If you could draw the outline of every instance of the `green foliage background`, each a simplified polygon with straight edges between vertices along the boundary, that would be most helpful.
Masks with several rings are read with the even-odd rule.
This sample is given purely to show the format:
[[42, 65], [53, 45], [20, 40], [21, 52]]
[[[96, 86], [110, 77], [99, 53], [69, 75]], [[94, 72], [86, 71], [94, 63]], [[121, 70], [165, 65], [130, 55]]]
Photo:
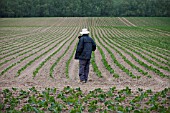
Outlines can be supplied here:
[[90, 17], [94, 16], [98, 17], [105, 16], [170, 16], [170, 0], [0, 0], [0, 17], [86, 17]]

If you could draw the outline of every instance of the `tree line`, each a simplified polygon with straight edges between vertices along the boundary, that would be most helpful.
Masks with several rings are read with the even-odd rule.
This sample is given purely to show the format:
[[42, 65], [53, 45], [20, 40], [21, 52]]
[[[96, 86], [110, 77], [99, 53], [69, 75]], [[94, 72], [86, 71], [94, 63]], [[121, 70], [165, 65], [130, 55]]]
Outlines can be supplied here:
[[115, 16], [166, 16], [170, 16], [170, 0], [0, 0], [0, 17], [90, 17]]

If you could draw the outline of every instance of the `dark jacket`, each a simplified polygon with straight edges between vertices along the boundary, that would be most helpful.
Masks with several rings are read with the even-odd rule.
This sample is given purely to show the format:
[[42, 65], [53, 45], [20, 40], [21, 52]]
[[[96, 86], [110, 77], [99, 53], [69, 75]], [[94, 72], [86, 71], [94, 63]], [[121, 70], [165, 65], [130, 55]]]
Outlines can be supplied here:
[[78, 45], [76, 50], [75, 59], [79, 59], [86, 60], [91, 58], [91, 54], [93, 50], [94, 52], [96, 49], [96, 45], [92, 38], [87, 35], [83, 35], [82, 37], [79, 37], [79, 40]]

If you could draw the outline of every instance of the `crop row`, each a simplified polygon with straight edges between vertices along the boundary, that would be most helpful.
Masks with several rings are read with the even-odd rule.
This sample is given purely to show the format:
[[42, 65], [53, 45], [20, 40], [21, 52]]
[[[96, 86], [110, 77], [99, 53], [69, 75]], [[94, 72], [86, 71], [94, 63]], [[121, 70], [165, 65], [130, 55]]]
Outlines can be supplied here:
[[3, 27], [24, 27], [22, 26], [31, 27], [48, 26], [52, 26], [54, 23], [58, 23], [63, 22], [61, 21], [65, 19], [61, 17], [62, 18], [11, 18], [13, 19], [9, 18], [6, 18], [5, 22], [1, 22], [0, 25]]
[[[170, 52], [166, 49], [168, 49], [168, 37], [162, 36], [154, 33], [153, 32], [154, 36], [151, 36], [145, 35], [141, 37], [135, 36], [137, 37], [133, 36], [127, 38], [130, 38], [132, 41], [132, 39], [136, 41], [141, 42], [142, 44], [147, 46], [153, 50], [158, 51], [158, 52], [163, 54], [164, 55], [168, 56]], [[141, 33], [145, 34], [145, 33], [149, 32], [148, 31], [141, 29], [139, 30], [140, 32], [135, 32], [135, 31], [133, 32], [137, 34], [135, 35], [137, 35], [141, 32]], [[132, 33], [132, 29], [130, 32], [130, 30], [126, 32], [123, 33], [125, 34]], [[150, 34], [152, 34], [152, 32], [147, 33]], [[123, 31], [125, 31], [124, 29]]]
[[136, 18], [132, 17], [127, 17], [125, 18], [129, 20], [129, 21], [134, 23], [135, 25], [140, 26], [168, 26], [169, 24], [169, 18], [167, 17], [163, 18], [159, 17], [149, 18], [151, 17], [144, 17], [146, 18], [140, 17], [134, 17]]
[[104, 18], [97, 18], [93, 17], [92, 22], [95, 24], [91, 25], [88, 26], [124, 26], [125, 24], [120, 21], [119, 18], [115, 17], [117, 18], [106, 17], [108, 18], [102, 17]]
[[14, 39], [9, 41], [8, 39], [6, 42], [8, 45], [9, 46], [3, 46], [3, 47], [2, 51], [3, 53], [0, 54], [5, 54], [5, 52], [3, 52], [3, 51], [7, 51], [8, 49], [8, 52], [13, 51], [19, 49], [19, 47], [22, 48], [24, 48], [24, 44], [26, 46], [36, 42], [38, 39], [43, 39], [43, 35], [42, 37], [39, 33], [39, 36], [35, 34], [30, 34], [30, 35], [22, 37], [21, 39]]
[[[54, 52], [48, 57], [43, 61], [41, 63], [33, 72], [33, 76], [35, 77], [38, 72], [47, 61], [51, 59], [51, 57], [52, 57], [56, 54], [62, 49], [65, 44], [66, 46], [66, 44], [70, 39], [71, 41], [71, 38], [67, 38], [69, 39], [61, 45], [63, 46], [58, 47], [60, 48]], [[50, 76], [53, 77], [52, 74], [54, 70], [54, 68], [60, 60], [64, 55], [66, 53], [73, 42], [75, 40], [72, 40], [67, 48], [63, 54], [63, 55], [62, 55], [59, 57], [58, 57], [56, 62], [52, 64], [51, 68], [50, 69]], [[74, 36], [72, 35], [74, 34], [70, 35], [70, 37]]]
[[[131, 46], [132, 45], [125, 43], [129, 46], [126, 46], [126, 48], [132, 51], [137, 54], [142, 58], [148, 62], [159, 68], [166, 70], [170, 72], [170, 70], [167, 66], [163, 66], [150, 59], [149, 59], [142, 54], [141, 53], [140, 49], [139, 51], [135, 51], [138, 49]], [[120, 41], [122, 44], [126, 42], [124, 41]]]
[[[36, 42], [41, 39], [41, 40], [45, 39], [41, 36], [39, 37], [35, 36], [35, 33], [34, 35], [30, 37], [29, 35], [30, 38], [27, 37], [23, 38], [21, 39], [23, 40], [14, 40], [16, 41], [20, 41], [18, 42], [23, 44], [19, 45], [21, 44], [18, 45], [13, 47], [14, 43], [13, 45], [10, 45], [14, 48], [9, 49], [11, 48], [6, 48], [8, 51], [1, 53], [4, 54], [8, 53], [13, 54], [9, 52], [12, 52], [19, 49], [20, 51], [25, 50], [23, 49], [28, 48], [28, 46], [32, 47], [30, 46], [34, 44], [34, 43], [38, 43]], [[26, 44], [22, 42], [28, 42]], [[24, 48], [22, 49], [20, 50], [20, 48]], [[35, 37], [36, 37], [36, 38], [35, 39]], [[16, 45], [16, 44], [15, 43], [15, 45]], [[7, 55], [6, 54], [6, 56], [7, 56]]]
[[[56, 31], [55, 29], [51, 29], [45, 32], [39, 32], [32, 34], [27, 35], [29, 36], [25, 36], [20, 39], [15, 38], [14, 40], [11, 40], [11, 43], [9, 47], [4, 50], [6, 50], [13, 51], [19, 49], [19, 47], [22, 48], [27, 47], [27, 45], [28, 45], [36, 42], [37, 40], [44, 39], [44, 36], [51, 34], [54, 34], [54, 32], [58, 32], [60, 29]], [[10, 50], [10, 48], [14, 49], [12, 50]], [[19, 44], [16, 44], [17, 41]], [[45, 34], [48, 32], [49, 34]], [[27, 44], [26, 46], [25, 43]], [[10, 47], [11, 45], [12, 47]], [[5, 48], [4, 46], [3, 48]], [[18, 48], [15, 48], [16, 47]]]
[[[141, 77], [138, 75], [134, 75], [128, 68], [127, 70], [127, 66], [126, 68], [123, 64], [120, 64], [118, 60], [116, 58], [111, 50], [105, 46], [106, 49], [111, 56], [112, 59], [117, 66], [128, 75], [133, 78], [135, 78], [139, 79]], [[101, 31], [98, 33], [101, 40], [102, 39], [101, 43], [102, 42], [105, 42], [106, 44], [105, 45], [109, 46], [110, 48], [114, 47], [112, 46], [108, 43], [106, 41], [105, 37], [100, 34], [106, 34], [101, 32]], [[127, 60], [125, 56], [122, 57], [126, 62]], [[115, 51], [119, 53], [121, 52]], [[102, 46], [104, 45], [103, 43]], [[120, 55], [122, 55], [121, 53]], [[127, 63], [129, 63], [128, 61]]]
[[[145, 47], [140, 44], [136, 43], [133, 42], [135, 41], [128, 41], [122, 38], [122, 41], [127, 42], [130, 46], [131, 44], [131, 48], [132, 46], [136, 49], [139, 49], [137, 50], [144, 54], [157, 61], [158, 62], [163, 64], [166, 65], [170, 66], [170, 63], [166, 62], [164, 58], [164, 60], [159, 59], [162, 58], [162, 56], [161, 56], [158, 54], [157, 54], [151, 50]], [[155, 53], [155, 57], [154, 55]], [[159, 56], [160, 58], [158, 58]]]
[[[119, 38], [117, 40], [119, 40], [119, 42], [121, 42], [122, 44], [126, 44], [128, 47], [128, 49], [139, 55], [140, 56], [144, 59], [150, 63], [158, 67], [163, 69], [169, 71], [168, 67], [162, 66], [160, 64], [158, 64], [152, 60], [151, 60], [146, 57], [144, 55], [141, 54], [141, 50], [140, 49], [138, 49], [139, 51], [136, 51], [137, 50], [137, 48], [134, 48], [133, 44], [130, 44], [129, 41], [126, 40], [122, 40]], [[139, 52], [140, 51], [140, 52]]]
[[21, 36], [26, 35], [30, 33], [32, 33], [36, 31], [39, 32], [37, 31], [41, 28], [39, 27], [40, 28], [34, 27], [1, 27], [2, 35], [1, 33], [0, 39], [3, 41], [7, 39], [11, 39], [9, 40], [14, 39], [18, 36]]
[[[36, 45], [38, 47], [41, 43], [46, 42], [46, 43], [51, 40], [49, 39], [41, 38], [43, 39], [39, 38], [41, 39], [37, 39], [40, 41], [34, 40], [35, 43], [31, 42], [33, 43], [27, 44], [22, 48], [22, 46], [17, 48], [14, 48], [12, 51], [11, 49], [12, 53], [8, 52], [5, 53], [9, 53], [0, 58], [0, 60], [5, 59], [8, 57], [12, 56], [13, 55], [20, 54], [14, 57], [17, 57], [23, 55], [24, 53], [28, 53], [28, 52], [32, 51], [33, 46], [35, 49]], [[21, 48], [23, 49], [20, 49]], [[18, 51], [15, 51], [16, 50]], [[29, 51], [26, 51], [27, 50]]]
[[[123, 71], [128, 75], [133, 78], [138, 78], [139, 80], [140, 76], [137, 76], [133, 74], [133, 73], [129, 71], [130, 70], [126, 68], [126, 67], [119, 63], [119, 62], [115, 57], [111, 50], [104, 45], [99, 39], [98, 37], [100, 37], [102, 40], [102, 37], [100, 33], [98, 32], [97, 34], [100, 36], [96, 37], [98, 41], [102, 46], [103, 47], [104, 47], [111, 57], [114, 63]], [[119, 75], [115, 73], [114, 76], [114, 77], [118, 77]], [[103, 54], [104, 56], [104, 53]]]
[[[155, 47], [152, 47], [148, 44], [143, 43], [139, 41], [137, 41], [139, 40], [132, 37], [125, 37], [127, 36], [120, 38], [129, 43], [133, 43], [131, 44], [139, 47], [149, 52], [151, 52], [157, 56], [158, 56], [166, 60], [170, 60], [159, 53], [163, 53], [165, 55], [164, 53], [166, 53], [167, 55], [168, 50], [163, 50], [165, 49], [156, 48], [155, 50]], [[122, 32], [118, 31], [116, 32], [120, 33]], [[157, 49], [158, 52], [156, 52], [156, 49]], [[160, 52], [160, 51], [164, 51], [164, 52]]]
[[136, 46], [143, 49], [156, 55], [157, 56], [158, 56], [167, 60], [168, 59], [164, 57], [156, 52], [152, 50], [153, 49], [148, 46], [150, 45], [145, 45], [144, 43], [138, 42], [138, 41], [133, 39], [132, 37], [128, 37], [126, 36], [118, 30], [115, 29], [113, 30], [116, 31], [111, 33], [116, 35], [116, 37], [121, 37], [122, 40], [127, 42], [128, 39], [128, 43], [132, 43], [130, 44], [134, 46], [134, 44], [136, 48]]
[[[137, 35], [141, 32], [141, 33], [146, 34], [144, 33], [146, 32], [141, 29], [137, 29], [137, 31], [141, 31], [139, 32], [136, 32], [136, 30], [131, 29], [129, 31], [125, 30], [130, 28], [126, 28], [122, 29], [118, 30], [120, 29], [115, 29], [113, 30], [117, 32], [114, 32], [114, 35], [118, 37], [125, 38], [123, 39], [131, 41], [136, 42], [132, 44], [138, 43], [140, 45], [144, 45], [142, 46], [146, 47], [155, 53], [160, 54], [162, 57], [161, 53], [162, 54], [166, 56], [168, 55], [167, 52], [167, 50], [153, 46], [147, 43], [145, 43], [141, 41], [139, 41], [140, 38], [144, 38], [142, 37], [138, 37]], [[136, 37], [129, 35], [127, 35], [132, 33], [135, 33], [136, 35]], [[148, 36], [146, 39], [147, 41]], [[145, 35], [144, 37], [146, 37]], [[128, 32], [125, 32], [126, 31]], [[137, 37], [139, 38], [136, 38]]]
[[[15, 58], [17, 58], [26, 54], [33, 51], [35, 52], [33, 54], [38, 52], [39, 51], [44, 49], [39, 49], [38, 51], [34, 51], [38, 48], [41, 48], [42, 47], [46, 44], [52, 42], [55, 42], [55, 38], [50, 38], [52, 39], [48, 39], [43, 41], [38, 44], [40, 45], [36, 44], [34, 45], [36, 46], [32, 46], [35, 48], [32, 48], [26, 51], [24, 49], [24, 52], [19, 54], [20, 55], [16, 55]], [[14, 59], [14, 57], [13, 57], [9, 59], [8, 59], [3, 62], [0, 63], [0, 66]], [[52, 44], [53, 43], [51, 43], [51, 44]], [[29, 56], [30, 56], [30, 55], [29, 54]]]
[[161, 36], [153, 36], [157, 39], [153, 39], [153, 37], [147, 37], [149, 36], [140, 38], [133, 37], [133, 39], [135, 39], [146, 44], [150, 44], [149, 45], [154, 47], [155, 48], [160, 48], [160, 49], [164, 55], [169, 56], [170, 52], [167, 50], [165, 49], [169, 49], [168, 42], [169, 38], [168, 40], [169, 37], [162, 37], [161, 39]]
[[[91, 62], [93, 69], [97, 76], [101, 78], [102, 77], [103, 77], [101, 72], [98, 67], [96, 63], [95, 56], [95, 52], [92, 52], [91, 61]], [[95, 41], [94, 36], [94, 31], [91, 35], [94, 41]], [[101, 50], [100, 54], [102, 52]], [[98, 48], [98, 47], [97, 46], [97, 48]]]
[[[15, 63], [12, 64], [4, 69], [1, 73], [1, 75], [2, 75], [10, 69], [18, 64], [22, 62], [28, 58], [34, 55], [43, 50], [47, 47], [54, 43], [55, 43], [55, 41], [59, 40], [57, 39], [58, 40], [53, 40], [53, 42], [52, 42], [46, 46], [33, 53], [32, 53], [27, 56], [26, 56]], [[2, 62], [5, 63], [9, 61], [9, 60], [4, 61], [6, 62]], [[11, 58], [10, 60], [12, 60]], [[44, 42], [44, 44], [45, 44], [45, 43]], [[2, 64], [2, 63], [1, 62], [1, 64]]]
[[[105, 53], [103, 51], [100, 47], [101, 46], [97, 45], [97, 49], [98, 49], [101, 55], [102, 59], [101, 60], [106, 69], [112, 74], [113, 74], [113, 77], [118, 78], [119, 76], [116, 72], [115, 74], [115, 70], [110, 66], [112, 65], [109, 65], [108, 61], [106, 59]], [[97, 38], [97, 40], [100, 44], [100, 40], [98, 40], [97, 36], [98, 37], [96, 34], [96, 33], [93, 32], [93, 37], [95, 41]], [[99, 71], [98, 73], [100, 73]], [[95, 59], [95, 58], [94, 57], [94, 59]], [[93, 60], [93, 59], [92, 58], [92, 60]], [[97, 66], [97, 65], [96, 64], [96, 66]]]
[[[21, 35], [16, 35], [9, 37], [5, 38], [5, 40], [2, 40], [3, 47], [2, 50], [5, 51], [11, 49], [12, 49], [19, 46], [20, 44], [22, 47], [23, 44], [21, 43], [28, 43], [32, 41], [34, 39], [36, 38], [34, 37], [38, 37], [38, 34], [40, 38], [42, 34], [42, 32], [38, 31], [37, 32], [33, 32]], [[40, 32], [41, 34], [40, 36]]]
[[[57, 42], [55, 41], [61, 40], [60, 38], [62, 35], [59, 35], [56, 37], [60, 37], [58, 38], [57, 38], [53, 40], [50, 42], [48, 42], [50, 43], [45, 46], [42, 46], [39, 50], [38, 48], [38, 51], [34, 51], [36, 52], [30, 54], [27, 56], [26, 56], [15, 63], [12, 64], [5, 69], [1, 72], [1, 75], [8, 71], [8, 70], [18, 64], [32, 56], [35, 55], [41, 51], [51, 46], [52, 44], [55, 44], [52, 48], [56, 48], [54, 47], [57, 46], [57, 44], [60, 44], [58, 43], [56, 44], [55, 43]], [[47, 44], [45, 43], [43, 43], [43, 45]], [[67, 33], [70, 31], [65, 32]], [[62, 36], [64, 37], [67, 35]], [[21, 55], [20, 53], [19, 57]], [[60, 42], [61, 42], [62, 41], [60, 41]], [[33, 49], [34, 49], [34, 48], [33, 47]]]
[[123, 88], [125, 89], [117, 90], [115, 86], [111, 88], [107, 91], [104, 91], [100, 88], [95, 89], [87, 93], [83, 93], [83, 92], [80, 88], [76, 88], [74, 89], [69, 86], [62, 88], [64, 89], [60, 91], [55, 88], [46, 88], [42, 92], [38, 91], [35, 87], [29, 88], [29, 90], [28, 91], [16, 88], [8, 89], [4, 89], [1, 93], [0, 91], [0, 95], [2, 95], [2, 99], [0, 104], [0, 108], [2, 112], [12, 112], [16, 113], [29, 112], [36, 112], [40, 113], [51, 112], [58, 113], [62, 112], [77, 113], [87, 112], [94, 113], [92, 112], [108, 113], [112, 112], [125, 113], [123, 112], [129, 113], [133, 112], [134, 113], [151, 113], [153, 112], [158, 113], [162, 112], [167, 113], [170, 111], [170, 105], [169, 101], [170, 97], [167, 95], [170, 93], [170, 89], [169, 88], [165, 88], [165, 89], [159, 92], [153, 92], [153, 91], [149, 89], [145, 91], [139, 87], [136, 91], [132, 91], [129, 87]]
[[[128, 48], [130, 46], [125, 45], [128, 43], [124, 44], [123, 45], [124, 41], [123, 43], [119, 38], [118, 41], [119, 39], [118, 43], [117, 41], [115, 42], [123, 47], [118, 46], [116, 47], [120, 48], [125, 51], [125, 53], [129, 54], [130, 56], [142, 66], [144, 66], [144, 67], [153, 71], [159, 75], [163, 77], [168, 77], [168, 75], [166, 75], [163, 73], [158, 69], [151, 67], [153, 66], [148, 66], [148, 65], [137, 58], [132, 54], [133, 53], [128, 52], [130, 50], [133, 52], [137, 53], [137, 52], [132, 49], [133, 48]], [[124, 56], [117, 50], [115, 51], [120, 54], [124, 60], [126, 62], [133, 68], [137, 69], [138, 71], [139, 72], [143, 74], [143, 75], [147, 75], [150, 79], [151, 76], [147, 74], [149, 73], [141, 69], [133, 64]], [[124, 68], [122, 67], [124, 66], [119, 65], [119, 63], [117, 63], [117, 66], [121, 68], [125, 72], [128, 74], [130, 74], [128, 73], [132, 74], [130, 71]], [[103, 42], [107, 43], [105, 44], [108, 45], [115, 50], [116, 49], [112, 47], [114, 46], [110, 46], [105, 40], [107, 38], [104, 38]], [[107, 67], [105, 68], [111, 71], [111, 67], [110, 70], [108, 65], [104, 65]], [[109, 55], [110, 53], [110, 55], [112, 54], [110, 50], [107, 48], [105, 48], [108, 52], [110, 51]], [[106, 34], [104, 33], [103, 33], [100, 31], [100, 33], [96, 33], [100, 35], [101, 34]], [[105, 53], [102, 53], [100, 47], [98, 47], [100, 51], [101, 54], [103, 54]], [[168, 70], [168, 67], [165, 67], [167, 68], [163, 68], [166, 70]], [[98, 36], [102, 39], [103, 36]], [[109, 42], [113, 44], [114, 40], [113, 42], [109, 41]], [[117, 62], [113, 60], [115, 64], [116, 63]], [[150, 60], [150, 62], [154, 63], [153, 62], [153, 61]], [[104, 59], [105, 59], [104, 55], [103, 58]], [[141, 58], [145, 58], [146, 61], [146, 58], [144, 57]], [[134, 78], [136, 77], [132, 75]], [[126, 47], [126, 48], [125, 50], [124, 47]], [[113, 55], [112, 58], [114, 59]], [[160, 65], [157, 66], [161, 67]], [[107, 34], [109, 34], [109, 33], [105, 33]], [[111, 34], [110, 34], [111, 36], [113, 35]], [[100, 40], [99, 43], [101, 43]], [[105, 46], [103, 45], [102, 45], [103, 47]], [[128, 51], [127, 51], [126, 49], [128, 49]], [[139, 54], [142, 55], [139, 53], [137, 54]], [[107, 35], [106, 37], [108, 37]]]
[[[54, 69], [55, 67], [61, 59], [62, 59], [69, 49], [71, 45], [75, 40], [75, 39], [71, 41], [69, 45], [66, 49], [64, 53], [59, 57], [58, 58], [53, 64], [50, 69], [50, 76], [53, 77], [54, 73]], [[61, 46], [61, 48], [62, 48], [62, 47]]]
[[77, 45], [78, 44], [77, 42], [76, 46], [75, 46], [73, 51], [71, 55], [66, 63], [65, 74], [66, 72], [66, 77], [69, 78], [69, 68], [71, 61], [73, 58], [76, 51]]
[[166, 36], [170, 36], [170, 32], [169, 31], [163, 30], [156, 28], [151, 28], [154, 30], [164, 34], [165, 32]]
[[[14, 59], [15, 58], [17, 58], [26, 54], [33, 51], [37, 53], [35, 50], [36, 48], [40, 48], [44, 46], [43, 45], [52, 41], [55, 42], [54, 40], [55, 40], [54, 36], [53, 38], [49, 38], [42, 40], [41, 38], [41, 41], [37, 41], [36, 45], [35, 42], [33, 46], [30, 46], [30, 48], [26, 47], [28, 48], [27, 52], [25, 48], [25, 51], [23, 48], [23, 52], [24, 53], [20, 53], [20, 51], [18, 51], [15, 53], [15, 52], [11, 54], [7, 55], [6, 55], [5, 59], [7, 56], [10, 56], [14, 54], [15, 54], [19, 53], [21, 54], [15, 55], [16, 56], [6, 60], [5, 61], [0, 63], [0, 66]], [[50, 37], [52, 36], [47, 36]], [[42, 50], [41, 48], [40, 50]]]
[[[156, 57], [158, 57], [164, 60], [164, 61], [161, 61], [161, 62], [164, 62], [166, 64], [170, 65], [168, 62], [165, 62], [168, 61], [168, 58], [163, 56], [163, 55], [160, 54], [161, 54], [153, 50], [152, 50], [152, 48], [147, 47], [146, 45], [144, 45], [142, 43], [132, 40], [129, 38], [129, 45], [130, 43], [136, 47], [138, 47], [141, 48], [143, 50], [147, 51], [148, 53], [155, 55]], [[126, 38], [122, 38], [122, 40], [126, 41]], [[153, 58], [153, 57], [152, 57]], [[160, 60], [159, 61], [160, 61]]]
[[44, 55], [51, 51], [52, 50], [57, 46], [63, 42], [65, 42], [63, 41], [67, 39], [67, 35], [66, 33], [63, 37], [65, 38], [63, 39], [56, 44], [52, 47], [46, 51], [44, 52], [40, 55], [33, 59], [34, 60], [29, 61], [29, 63], [28, 63], [17, 71], [17, 75], [18, 77], [21, 73], [23, 71], [29, 66], [33, 63]]
[[[149, 78], [152, 76], [148, 75], [148, 72], [147, 72], [141, 69], [141, 68], [133, 64], [130, 60], [127, 59], [126, 56], [121, 53], [118, 49], [116, 49], [116, 47], [113, 46], [114, 45], [113, 42], [110, 40], [110, 38], [108, 38], [109, 36], [108, 35], [109, 35], [109, 33], [107, 33], [107, 31], [103, 31], [106, 32], [106, 33], [102, 33], [105, 34], [105, 36], [103, 36], [104, 38], [103, 42], [105, 42], [107, 46], [107, 45], [114, 50], [122, 57], [123, 60], [125, 61], [126, 63], [129, 64], [133, 69], [136, 69], [137, 71], [140, 72], [141, 74], [143, 74], [143, 75], [147, 75]], [[105, 41], [107, 40], [108, 42]], [[103, 38], [102, 38], [103, 39]], [[109, 43], [108, 43], [109, 42]]]
[[[133, 54], [128, 54], [136, 61], [141, 65], [148, 69], [153, 71], [159, 75], [163, 77], [166, 77], [167, 75], [164, 74], [157, 69], [152, 67], [152, 66], [148, 66], [147, 64], [137, 58]], [[120, 48], [125, 51], [126, 50], [126, 53], [129, 53], [129, 52], [127, 52], [127, 50], [126, 49], [128, 48], [128, 51], [129, 51], [130, 48], [126, 44], [123, 44], [125, 42], [121, 41], [119, 38], [116, 38], [116, 40], [113, 40], [114, 37], [111, 38], [109, 38], [113, 40], [113, 42], [116, 42], [116, 43], [114, 43], [114, 45], [117, 45], [118, 48]], [[118, 44], [122, 46], [119, 46], [117, 45]], [[110, 34], [111, 36], [112, 34]], [[121, 44], [120, 42], [122, 42]], [[133, 52], [134, 52], [134, 51]]]

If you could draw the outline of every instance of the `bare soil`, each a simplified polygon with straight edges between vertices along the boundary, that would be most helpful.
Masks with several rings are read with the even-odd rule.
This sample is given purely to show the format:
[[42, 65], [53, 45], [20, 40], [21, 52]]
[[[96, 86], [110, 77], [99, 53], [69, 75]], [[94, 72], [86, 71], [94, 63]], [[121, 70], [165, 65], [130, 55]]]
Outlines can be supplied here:
[[[162, 78], [156, 74], [152, 71], [148, 70], [142, 66], [137, 63], [132, 57], [119, 48], [114, 45], [114, 42], [112, 43], [114, 47], [120, 51], [123, 55], [135, 65], [148, 72], [153, 78], [148, 78], [145, 76], [143, 76], [136, 70], [126, 63], [123, 59], [115, 50], [110, 47], [100, 39], [103, 44], [111, 50], [118, 62], [119, 62], [133, 73], [133, 74], [142, 76], [141, 77], [138, 81], [138, 79], [133, 79], [124, 72], [117, 66], [113, 62], [111, 57], [103, 46], [99, 43], [94, 36], [97, 45], [100, 46], [104, 53], [105, 53], [106, 59], [111, 67], [115, 70], [115, 73], [118, 73], [120, 77], [115, 79], [111, 73], [106, 69], [102, 62], [102, 57], [98, 49], [95, 52], [95, 58], [96, 64], [101, 72], [103, 77], [99, 78], [94, 71], [92, 65], [90, 65], [89, 79], [87, 83], [79, 83], [79, 61], [74, 59], [74, 55], [69, 66], [69, 78], [67, 78], [65, 73], [66, 63], [70, 57], [77, 42], [78, 42], [77, 35], [80, 31], [74, 32], [77, 28], [81, 30], [82, 27], [90, 25], [90, 24], [86, 22], [89, 18], [84, 18], [80, 20], [76, 18], [71, 18], [61, 20], [57, 23], [53, 24], [49, 27], [42, 29], [39, 28], [22, 34], [10, 35], [9, 39], [5, 39], [2, 41], [9, 41], [13, 39], [12, 37], [16, 37], [17, 40], [24, 37], [29, 36], [34, 33], [37, 36], [42, 35], [46, 33], [50, 33], [57, 32], [53, 35], [59, 36], [58, 32], [54, 30], [50, 31], [53, 27], [57, 27], [57, 29], [62, 29], [60, 32], [61, 37], [59, 37], [61, 41], [64, 37], [68, 37], [65, 39], [71, 39], [64, 45], [63, 45], [66, 40], [62, 42], [52, 50], [31, 64], [27, 69], [23, 71], [19, 77], [15, 77], [17, 71], [29, 62], [46, 51], [57, 43], [58, 41], [43, 50], [39, 52], [35, 55], [18, 64], [12, 68], [6, 73], [4, 75], [0, 75], [0, 89], [10, 88], [15, 87], [25, 89], [27, 89], [33, 86], [40, 90], [45, 88], [50, 86], [50, 88], [55, 87], [60, 90], [67, 86], [70, 86], [74, 88], [80, 87], [84, 92], [88, 92], [97, 88], [102, 88], [103, 90], [107, 90], [111, 87], [115, 86], [118, 89], [122, 89], [128, 86], [133, 90], [137, 90], [137, 88], [141, 88], [145, 90], [150, 89], [154, 91], [160, 91], [167, 87], [170, 87], [170, 80], [166, 78]], [[61, 56], [69, 45], [71, 41], [76, 39], [62, 58], [55, 67], [54, 72], [54, 78], [49, 77], [50, 68], [55, 61]], [[47, 62], [42, 67], [34, 79], [33, 76], [33, 71], [48, 57], [62, 46], [64, 47]], [[27, 53], [21, 57], [12, 60], [8, 63], [0, 67], [0, 72], [12, 63], [16, 62], [23, 57], [28, 55]], [[119, 21], [124, 23], [127, 26], [137, 26], [125, 18], [118, 18]], [[97, 27], [92, 29], [97, 35], [100, 38], [100, 35], [106, 36], [106, 32], [103, 30], [99, 30]], [[119, 32], [119, 30], [112, 30], [108, 31], [113, 34], [113, 36], [119, 37], [122, 36], [126, 36], [126, 34]], [[100, 24], [101, 21], [93, 22], [94, 20], [92, 22], [95, 26], [102, 25], [107, 25], [110, 20], [104, 21]], [[149, 65], [154, 66], [141, 58], [141, 57], [134, 53], [133, 53], [137, 58]], [[170, 74], [162, 70], [161, 70], [164, 74]], [[68, 29], [72, 32], [67, 32]], [[63, 29], [62, 26], [67, 27]], [[105, 41], [110, 43], [107, 40]], [[70, 35], [73, 34], [73, 36]]]

